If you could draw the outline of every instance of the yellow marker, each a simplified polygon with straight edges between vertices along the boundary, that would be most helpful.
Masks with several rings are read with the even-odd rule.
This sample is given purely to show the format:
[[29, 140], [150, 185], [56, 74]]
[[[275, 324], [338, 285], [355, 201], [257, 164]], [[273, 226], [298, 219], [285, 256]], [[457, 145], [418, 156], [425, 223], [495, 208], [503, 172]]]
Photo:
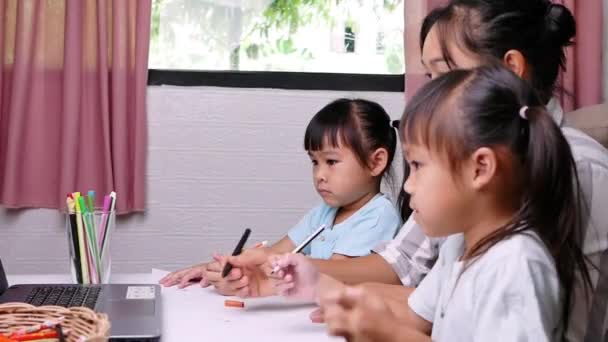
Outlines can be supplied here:
[[80, 256], [82, 275], [83, 284], [90, 284], [90, 279], [88, 269], [88, 255], [85, 244], [84, 235], [85, 233], [83, 227], [81, 210], [78, 199], [80, 196], [80, 192], [74, 192], [73, 195], [75, 204], [75, 208], [77, 219], [78, 240], [80, 252]]

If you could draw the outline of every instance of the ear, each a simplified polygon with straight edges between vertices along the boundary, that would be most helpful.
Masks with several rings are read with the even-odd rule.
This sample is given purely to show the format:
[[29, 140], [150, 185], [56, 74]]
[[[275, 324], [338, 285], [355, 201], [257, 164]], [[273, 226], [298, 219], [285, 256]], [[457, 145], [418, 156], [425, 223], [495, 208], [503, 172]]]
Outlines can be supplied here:
[[468, 179], [464, 180], [475, 190], [480, 190], [486, 187], [493, 179], [496, 175], [497, 169], [497, 155], [491, 148], [483, 147], [475, 151], [471, 156], [466, 166], [468, 170], [465, 174]]
[[370, 155], [369, 162], [369, 167], [371, 176], [375, 177], [381, 174], [386, 167], [388, 163], [388, 151], [384, 148], [378, 148]]
[[527, 62], [525, 56], [518, 50], [512, 49], [507, 51], [503, 57], [503, 61], [506, 67], [508, 68], [521, 78], [526, 79], [528, 78], [528, 67]]

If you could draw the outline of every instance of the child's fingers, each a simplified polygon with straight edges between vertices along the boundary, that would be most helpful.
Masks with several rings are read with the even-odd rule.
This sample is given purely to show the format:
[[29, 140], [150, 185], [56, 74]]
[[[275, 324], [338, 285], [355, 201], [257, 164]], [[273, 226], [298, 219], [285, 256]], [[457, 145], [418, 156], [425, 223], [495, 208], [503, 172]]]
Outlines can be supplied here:
[[168, 287], [178, 284], [182, 273], [183, 275], [184, 271], [185, 270], [179, 270], [181, 271], [176, 271], [169, 274], [162, 278], [159, 282], [162, 286]]
[[271, 269], [277, 266], [278, 265], [278, 261], [282, 258], [283, 255], [271, 255], [268, 259], [268, 263]]
[[328, 332], [330, 335], [337, 336], [342, 336], [346, 337], [351, 335], [351, 327], [349, 321], [349, 317], [350, 313], [344, 310], [341, 306], [337, 305], [331, 305], [323, 309], [323, 318], [327, 326]]
[[260, 264], [260, 269], [264, 275], [265, 274], [267, 277], [271, 278], [275, 278], [275, 276], [272, 272], [273, 268], [273, 266], [269, 258], [269, 260], [261, 265]]
[[241, 298], [246, 298], [250, 297], [250, 290], [249, 286], [246, 286], [237, 291], [235, 295]]
[[284, 273], [281, 269], [279, 272], [272, 273], [272, 269], [271, 272], [267, 273], [266, 276], [271, 279], [275, 280], [279, 280], [283, 279], [284, 275]]
[[167, 276], [159, 281], [159, 284], [163, 285], [165, 287], [169, 287], [174, 285], [178, 282], [172, 277]]
[[276, 279], [282, 279], [285, 275], [286, 269], [297, 266], [297, 258], [292, 254], [282, 254], [284, 255], [279, 255], [269, 258], [270, 270], [266, 275], [270, 277]]
[[283, 296], [290, 296], [293, 294], [291, 290], [293, 289], [295, 284], [293, 283], [286, 282], [284, 283], [278, 283], [274, 284], [275, 291], [280, 295]]
[[186, 287], [201, 281], [205, 274], [205, 271], [203, 267], [196, 267], [183, 274], [181, 280], [180, 284], [184, 287]]
[[286, 274], [284, 270], [278, 267], [276, 272], [273, 271], [275, 271], [274, 268], [268, 277], [273, 279], [276, 280], [280, 280], [284, 279], [285, 275]]
[[217, 272], [221, 272], [222, 268], [223, 268], [221, 263], [216, 261], [216, 262], [209, 263], [206, 268], [206, 271]]
[[252, 252], [242, 254], [237, 256], [230, 256], [225, 259], [234, 266], [243, 267], [256, 267], [263, 264], [267, 261], [267, 256], [263, 253], [259, 253], [259, 251], [250, 251]]
[[[286, 280], [285, 276], [289, 274], [287, 273], [286, 273], [282, 270], [280, 270], [274, 274], [272, 278], [268, 278], [274, 283], [278, 283], [287, 281]], [[291, 281], [294, 278], [290, 278]]]
[[241, 289], [249, 286], [249, 277], [245, 276], [243, 276], [239, 278], [231, 281], [226, 282], [226, 287], [232, 292], [237, 292]]
[[341, 289], [339, 290], [332, 290], [325, 293], [321, 293], [320, 295], [319, 302], [322, 308], [328, 306], [337, 304], [342, 294], [343, 290]]
[[200, 269], [196, 269], [196, 268], [190, 270], [182, 275], [181, 279], [178, 286], [180, 288], [184, 288], [189, 286], [193, 284], [192, 280], [200, 278], [202, 275], [202, 270]]
[[290, 266], [296, 266], [298, 263], [298, 259], [297, 254], [293, 254], [289, 253], [281, 256], [276, 260], [276, 265], [281, 268], [286, 268]]
[[226, 277], [226, 280], [230, 282], [231, 281], [235, 281], [241, 279], [244, 275], [243, 271], [239, 268], [233, 268]]
[[359, 303], [361, 303], [366, 299], [364, 291], [359, 287], [346, 287], [341, 293], [337, 300], [337, 304], [338, 304], [345, 308], [350, 309], [354, 307]]
[[222, 269], [227, 261], [227, 257], [223, 256], [218, 253], [213, 253], [213, 258], [218, 265], [219, 265]]
[[322, 309], [323, 308], [317, 308], [317, 309], [311, 312], [309, 316], [311, 322], [316, 323], [323, 323], [324, 321], [324, 313]]
[[161, 279], [159, 280], [159, 284], [165, 285], [163, 284], [170, 282], [168, 281], [172, 279], [172, 277], [173, 273], [171, 273], [165, 276]]
[[297, 295], [296, 283], [293, 280], [293, 278], [290, 274], [283, 279], [280, 279], [273, 282], [273, 286], [275, 290], [276, 291], [277, 291], [279, 295], [286, 296], [292, 296]]
[[206, 275], [206, 279], [211, 283], [215, 283], [222, 280], [223, 279], [220, 272], [207, 272]]
[[276, 280], [272, 282], [272, 286], [274, 287], [278, 287], [288, 283], [294, 283], [291, 281], [286, 281], [282, 279], [278, 280]]
[[275, 264], [268, 264], [268, 268], [262, 268], [263, 271], [266, 276], [270, 278], [277, 279], [282, 279], [284, 275], [284, 274], [281, 267]]
[[212, 283], [225, 280], [231, 281], [232, 280], [236, 280], [241, 278], [243, 274], [242, 270], [239, 268], [233, 268], [228, 275], [224, 279], [222, 276], [223, 267], [215, 271], [207, 270], [207, 272], [205, 272], [207, 280]]
[[196, 283], [194, 282], [180, 282], [177, 287], [179, 289], [183, 289], [188, 287]]
[[208, 279], [206, 275], [205, 274], [201, 280], [199, 284], [200, 284], [201, 287], [205, 288], [210, 286], [211, 284]]
[[217, 291], [218, 292], [223, 295], [239, 295], [245, 296], [248, 291], [246, 289], [249, 283], [249, 279], [245, 276], [238, 280], [233, 282], [221, 281], [213, 283], [214, 286]]

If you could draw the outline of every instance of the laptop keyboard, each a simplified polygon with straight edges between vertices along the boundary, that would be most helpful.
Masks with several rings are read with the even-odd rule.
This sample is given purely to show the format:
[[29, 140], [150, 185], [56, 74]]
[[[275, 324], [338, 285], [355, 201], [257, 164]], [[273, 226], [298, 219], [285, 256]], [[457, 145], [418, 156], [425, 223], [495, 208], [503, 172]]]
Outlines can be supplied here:
[[34, 287], [24, 301], [34, 306], [49, 305], [55, 305], [65, 307], [73, 307], [82, 306], [94, 309], [100, 294], [101, 287], [91, 286], [49, 286], [45, 287]]

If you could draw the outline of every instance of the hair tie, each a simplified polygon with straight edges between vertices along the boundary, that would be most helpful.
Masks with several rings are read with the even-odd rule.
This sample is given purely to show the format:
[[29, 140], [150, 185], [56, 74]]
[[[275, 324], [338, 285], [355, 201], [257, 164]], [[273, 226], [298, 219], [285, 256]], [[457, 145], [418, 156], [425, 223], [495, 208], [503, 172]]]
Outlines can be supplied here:
[[519, 111], [519, 115], [522, 119], [526, 120], [528, 119], [527, 114], [527, 112], [529, 108], [528, 106], [523, 106]]

